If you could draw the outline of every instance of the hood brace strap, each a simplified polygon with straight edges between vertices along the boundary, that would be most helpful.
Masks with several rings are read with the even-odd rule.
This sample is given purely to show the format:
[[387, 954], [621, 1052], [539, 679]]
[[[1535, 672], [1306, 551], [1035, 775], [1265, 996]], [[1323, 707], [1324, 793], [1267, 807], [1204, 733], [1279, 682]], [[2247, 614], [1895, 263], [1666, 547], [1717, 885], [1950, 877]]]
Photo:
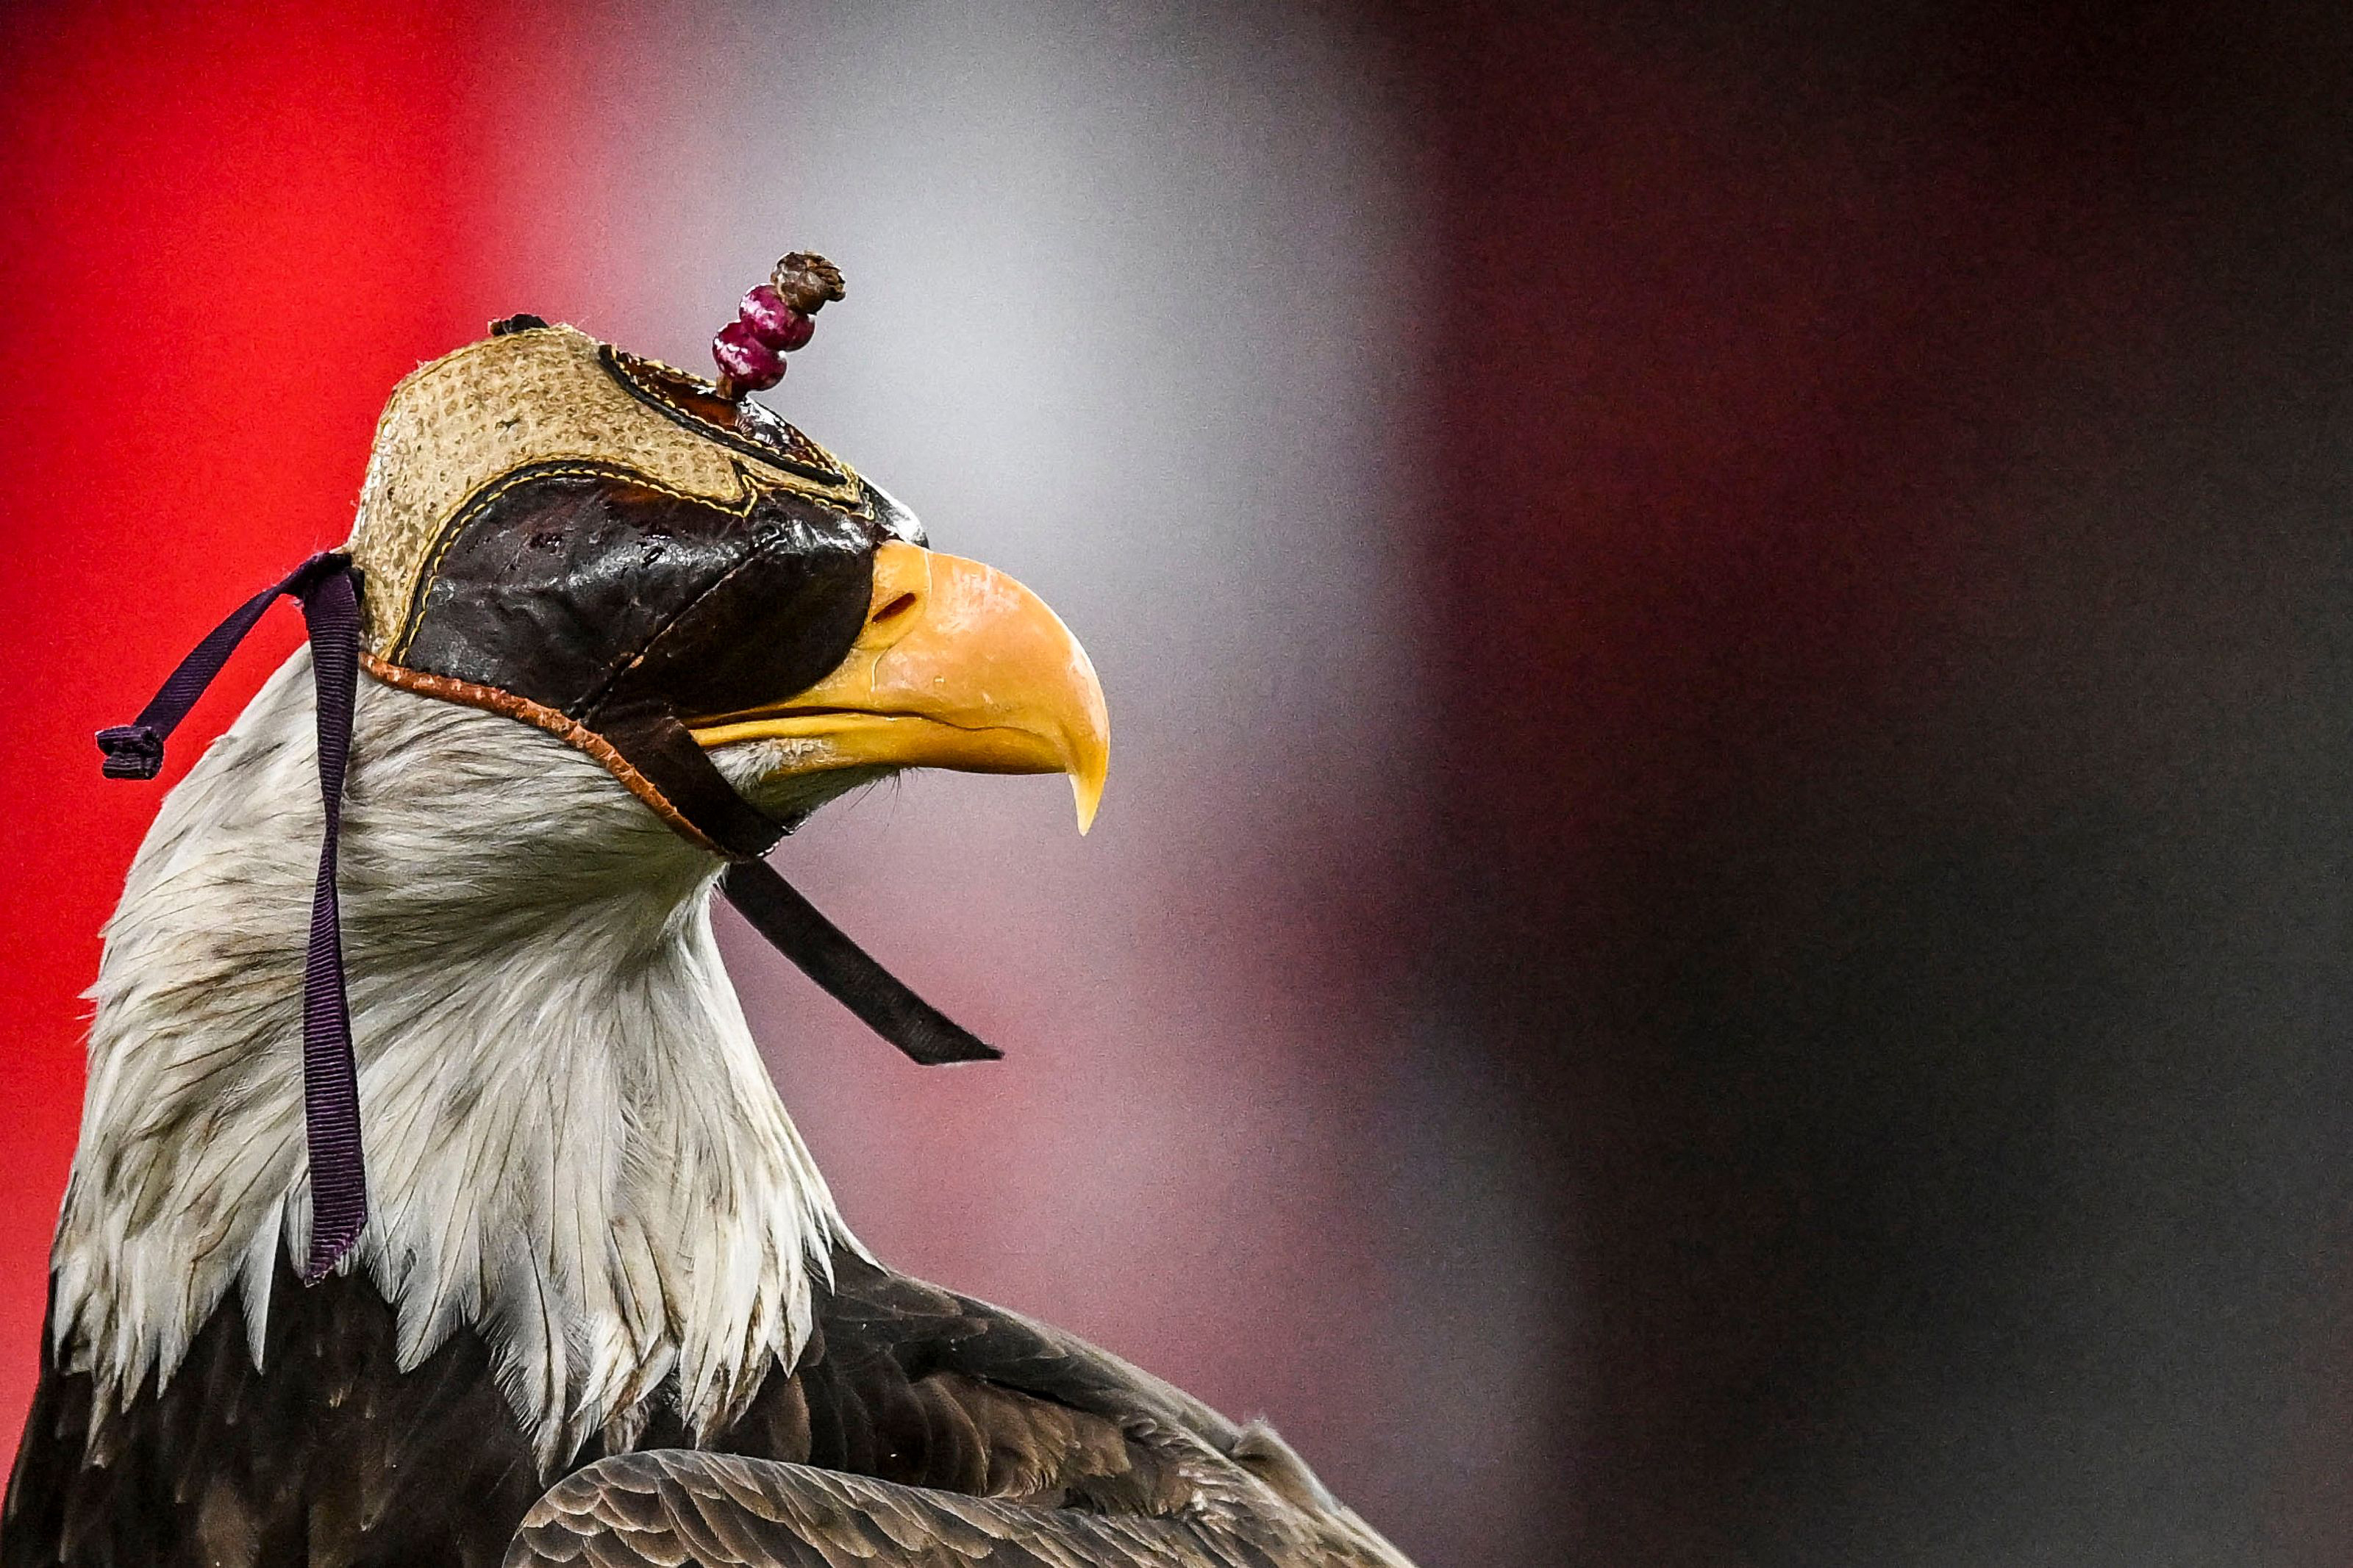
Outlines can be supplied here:
[[599, 721], [597, 728], [624, 760], [651, 780], [683, 824], [733, 862], [721, 878], [720, 889], [751, 925], [857, 1017], [917, 1063], [928, 1066], [995, 1058], [1003, 1055], [932, 1007], [833, 924], [763, 858], [791, 829], [744, 800], [682, 723], [671, 713], [641, 711]]
[[[105, 777], [150, 781], [162, 770], [165, 742], [271, 604], [282, 595], [301, 602], [312, 655], [323, 831], [311, 921], [303, 983], [303, 1088], [311, 1198], [311, 1237], [302, 1279], [315, 1285], [348, 1253], [365, 1226], [368, 1205], [336, 887], [341, 803], [356, 697], [359, 628], [358, 571], [341, 552], [314, 554], [286, 578], [241, 605], [186, 657], [132, 722], [98, 731]], [[842, 932], [754, 852], [734, 847], [765, 837], [762, 851], [784, 833], [735, 793], [674, 718], [670, 721], [687, 750], [669, 747], [671, 772], [715, 784], [738, 809], [716, 813], [736, 858], [721, 879], [720, 888], [752, 926], [870, 1027], [922, 1066], [997, 1058], [1002, 1055], [931, 1006]], [[749, 831], [754, 820], [776, 828], [774, 837]]]
[[312, 1219], [303, 1280], [316, 1284], [351, 1247], [365, 1224], [367, 1204], [336, 888], [340, 806], [354, 707], [359, 617], [355, 571], [343, 554], [325, 552], [311, 557], [284, 580], [248, 600], [189, 653], [132, 723], [99, 731], [107, 778], [153, 779], [161, 769], [167, 739], [273, 601], [283, 594], [301, 603], [312, 655], [317, 713], [318, 768], [324, 822], [303, 979], [303, 1084]]

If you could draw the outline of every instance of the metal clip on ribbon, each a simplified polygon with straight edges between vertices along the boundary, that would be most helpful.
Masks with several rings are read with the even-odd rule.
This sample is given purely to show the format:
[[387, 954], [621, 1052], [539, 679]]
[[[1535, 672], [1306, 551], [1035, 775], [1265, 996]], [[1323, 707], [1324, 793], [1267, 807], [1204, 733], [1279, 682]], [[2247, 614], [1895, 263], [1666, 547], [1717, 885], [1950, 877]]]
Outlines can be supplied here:
[[250, 599], [219, 625], [186, 657], [133, 722], [98, 732], [109, 778], [152, 779], [160, 772], [166, 741], [272, 602], [282, 595], [300, 600], [311, 651], [316, 697], [319, 774], [324, 826], [311, 912], [303, 987], [304, 1105], [311, 1192], [311, 1243], [302, 1279], [310, 1284], [322, 1279], [355, 1242], [366, 1223], [367, 1199], [336, 889], [340, 803], [349, 755], [356, 686], [359, 616], [355, 570], [343, 553], [323, 552], [311, 557], [283, 581]]

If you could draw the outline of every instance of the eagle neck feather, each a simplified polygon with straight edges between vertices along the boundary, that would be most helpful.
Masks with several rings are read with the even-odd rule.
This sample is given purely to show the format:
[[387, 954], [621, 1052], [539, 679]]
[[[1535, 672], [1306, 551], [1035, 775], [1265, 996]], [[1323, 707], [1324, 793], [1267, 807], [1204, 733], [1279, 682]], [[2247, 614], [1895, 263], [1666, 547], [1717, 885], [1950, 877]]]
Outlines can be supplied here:
[[[551, 1470], [596, 1434], [626, 1447], [665, 1398], [700, 1437], [725, 1427], [775, 1365], [792, 1366], [809, 1334], [813, 1285], [837, 1244], [856, 1247], [765, 1070], [712, 939], [709, 900], [719, 863], [675, 837], [591, 760], [526, 725], [363, 680], [342, 841], [340, 891], [373, 1213], [350, 1258], [395, 1308], [400, 1367], [412, 1369], [461, 1329], [482, 1336], [503, 1394]], [[301, 1100], [301, 973], [321, 819], [307, 654], [297, 653], [167, 799], [139, 853], [104, 939], [81, 1135], [53, 1255], [58, 1364], [94, 1376], [114, 1409], [169, 1380], [197, 1331], [237, 1291], [259, 1368], [272, 1276], [305, 1254], [309, 1210]], [[721, 754], [722, 766], [749, 777], [765, 759]]]

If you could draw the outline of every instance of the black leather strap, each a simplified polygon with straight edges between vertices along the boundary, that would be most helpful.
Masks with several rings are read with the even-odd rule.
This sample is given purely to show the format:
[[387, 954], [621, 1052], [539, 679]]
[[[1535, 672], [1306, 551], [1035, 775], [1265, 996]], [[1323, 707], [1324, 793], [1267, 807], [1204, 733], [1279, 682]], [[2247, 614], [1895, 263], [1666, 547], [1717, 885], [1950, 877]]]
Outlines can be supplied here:
[[649, 707], [602, 717], [597, 728], [604, 739], [661, 792], [684, 820], [722, 852], [736, 861], [758, 861], [786, 836], [788, 826], [751, 805], [729, 783], [678, 717], [667, 710]]
[[721, 889], [746, 920], [824, 990], [913, 1060], [925, 1066], [999, 1058], [1003, 1053], [976, 1037], [917, 995], [836, 927], [765, 861], [746, 859], [731, 867], [722, 877]]
[[838, 1002], [915, 1062], [926, 1065], [998, 1058], [1002, 1055], [922, 999], [825, 917], [761, 858], [785, 836], [787, 827], [751, 805], [730, 784], [681, 721], [668, 712], [649, 711], [607, 722], [605, 736], [629, 763], [656, 784], [690, 824], [736, 860], [722, 877], [722, 889], [748, 922]]

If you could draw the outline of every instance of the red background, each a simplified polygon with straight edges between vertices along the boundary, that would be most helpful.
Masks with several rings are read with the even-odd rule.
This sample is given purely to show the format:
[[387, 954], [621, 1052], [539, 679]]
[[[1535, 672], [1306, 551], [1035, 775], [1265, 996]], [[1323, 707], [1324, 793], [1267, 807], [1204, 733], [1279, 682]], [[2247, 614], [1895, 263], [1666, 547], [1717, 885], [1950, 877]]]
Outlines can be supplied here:
[[[40, 1268], [77, 1127], [82, 991], [96, 974], [97, 934], [154, 804], [142, 791], [103, 787], [91, 763], [90, 719], [138, 710], [171, 657], [217, 621], [227, 601], [348, 532], [348, 499], [387, 384], [464, 329], [450, 308], [467, 215], [450, 189], [468, 88], [448, 71], [455, 19], [397, 7], [257, 7], [213, 13], [130, 6], [13, 9], [5, 24], [5, 157], [17, 216], [0, 238], [0, 274], [12, 304], [0, 323], [0, 409], [7, 569], [0, 580], [0, 698], [14, 762], [0, 778], [0, 849], [11, 900], [9, 961], [0, 970], [9, 1132], [0, 1142], [0, 1253], [13, 1261], [0, 1301], [0, 1405], [19, 1411], [29, 1395], [43, 1299]], [[223, 679], [195, 721], [216, 731], [276, 662], [259, 650]], [[258, 635], [278, 657], [293, 648], [300, 627], [274, 618]], [[195, 748], [181, 748], [166, 778], [185, 771]]]

